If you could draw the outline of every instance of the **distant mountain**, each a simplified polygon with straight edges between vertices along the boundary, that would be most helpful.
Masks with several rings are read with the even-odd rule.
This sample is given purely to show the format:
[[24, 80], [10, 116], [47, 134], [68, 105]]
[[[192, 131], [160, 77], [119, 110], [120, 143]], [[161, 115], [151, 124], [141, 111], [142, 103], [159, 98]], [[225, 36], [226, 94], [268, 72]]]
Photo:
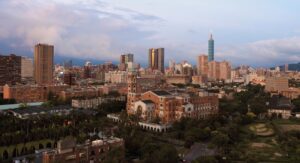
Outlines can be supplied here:
[[[289, 64], [288, 66], [288, 70], [295, 71], [300, 71], [300, 61], [299, 63]], [[283, 65], [279, 66], [281, 70], [284, 70], [285, 66], [286, 65]]]
[[299, 63], [291, 64], [289, 64], [289, 70], [298, 71], [300, 71], [300, 61]]
[[[96, 65], [97, 64], [101, 64], [106, 62], [107, 61], [92, 59], [82, 59], [69, 57], [56, 55], [55, 54], [54, 59], [55, 64], [57, 64], [64, 65], [62, 64], [66, 61], [72, 60], [72, 64], [76, 66], [83, 66], [87, 60], [88, 61], [89, 61]], [[115, 64], [117, 64], [117, 62], [113, 61], [111, 61]]]

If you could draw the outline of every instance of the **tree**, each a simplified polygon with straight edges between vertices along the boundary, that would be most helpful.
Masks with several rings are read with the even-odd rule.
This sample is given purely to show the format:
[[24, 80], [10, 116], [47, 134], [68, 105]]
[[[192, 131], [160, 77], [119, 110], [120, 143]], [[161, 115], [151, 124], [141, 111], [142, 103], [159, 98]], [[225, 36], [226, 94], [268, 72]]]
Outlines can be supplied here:
[[191, 162], [194, 163], [218, 163], [218, 161], [215, 157], [211, 156], [200, 156], [200, 157], [193, 161]]
[[124, 148], [120, 147], [116, 148], [112, 148], [112, 150], [108, 152], [107, 157], [106, 156], [104, 161], [103, 159], [103, 163], [121, 163], [125, 162], [125, 157]]
[[152, 155], [148, 155], [143, 161], [143, 162], [148, 163], [153, 163], [151, 162], [160, 163], [175, 163], [179, 161], [179, 159], [177, 151], [172, 145], [168, 145], [162, 144], [159, 150], [157, 149]]
[[229, 139], [228, 135], [226, 135], [218, 131], [214, 131], [213, 133], [212, 131], [212, 143], [218, 147], [218, 148], [223, 147], [227, 145], [229, 141]]
[[262, 114], [262, 113], [266, 113], [267, 111], [266, 100], [262, 98], [258, 97], [253, 99], [250, 102], [250, 108], [252, 112], [258, 116]]
[[293, 100], [292, 101], [292, 102], [295, 107], [295, 111], [298, 112], [300, 111], [300, 95], [299, 97]]
[[23, 109], [28, 108], [28, 104], [26, 103], [21, 103], [19, 106], [19, 108]]

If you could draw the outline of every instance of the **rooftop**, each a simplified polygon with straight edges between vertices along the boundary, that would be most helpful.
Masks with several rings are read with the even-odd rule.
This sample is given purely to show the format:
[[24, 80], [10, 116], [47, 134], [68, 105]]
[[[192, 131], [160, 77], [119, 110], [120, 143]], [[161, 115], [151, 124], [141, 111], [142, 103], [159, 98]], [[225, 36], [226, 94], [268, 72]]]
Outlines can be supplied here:
[[170, 93], [165, 91], [158, 90], [156, 91], [152, 91], [153, 93], [159, 96], [170, 96], [171, 94]]
[[274, 97], [273, 95], [269, 102], [269, 106], [273, 109], [285, 109], [289, 110], [293, 109], [294, 106], [293, 105], [290, 100], [291, 99], [285, 98], [287, 97], [282, 97], [274, 95]]
[[7, 110], [18, 114], [30, 114], [35, 113], [48, 112], [53, 111], [68, 110], [72, 108], [68, 106], [59, 106], [51, 107], [47, 108], [49, 107], [37, 106], [31, 106], [33, 107], [23, 108], [19, 108], [11, 110]]
[[[6, 110], [12, 109], [16, 109], [20, 107], [20, 104], [9, 104], [5, 105], [0, 105], [0, 111], [3, 110], [3, 111]], [[40, 106], [44, 103], [42, 102], [37, 102], [33, 103], [27, 103], [28, 106]]]
[[142, 100], [142, 102], [144, 102], [146, 104], [153, 104], [153, 101], [149, 100]]

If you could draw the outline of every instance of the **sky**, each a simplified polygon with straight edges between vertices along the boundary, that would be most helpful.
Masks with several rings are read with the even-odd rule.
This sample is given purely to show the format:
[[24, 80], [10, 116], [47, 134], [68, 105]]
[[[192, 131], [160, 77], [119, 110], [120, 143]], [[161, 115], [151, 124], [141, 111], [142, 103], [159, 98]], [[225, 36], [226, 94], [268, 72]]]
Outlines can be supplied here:
[[38, 43], [47, 43], [55, 46], [55, 56], [66, 58], [75, 58], [94, 61], [98, 60], [118, 62], [120, 54], [132, 52], [135, 56], [135, 61], [143, 64], [147, 64], [148, 48], [165, 47], [165, 61], [172, 59], [178, 62], [186, 60], [196, 65], [196, 57], [200, 54], [207, 54], [207, 42], [210, 33], [213, 33], [215, 44], [215, 60], [228, 60], [234, 65], [246, 64], [256, 67], [265, 67], [300, 62], [300, 10], [300, 0], [195, 0], [72, 0], [0, 0], [0, 54], [7, 54], [14, 53], [18, 55], [33, 56], [33, 46]]

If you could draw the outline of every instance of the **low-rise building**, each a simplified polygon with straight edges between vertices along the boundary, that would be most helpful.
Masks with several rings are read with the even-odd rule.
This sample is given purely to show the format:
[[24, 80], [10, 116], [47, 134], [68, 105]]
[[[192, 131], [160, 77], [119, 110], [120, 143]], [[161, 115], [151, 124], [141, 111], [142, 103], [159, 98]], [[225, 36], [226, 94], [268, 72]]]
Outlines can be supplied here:
[[114, 83], [127, 83], [127, 75], [128, 75], [126, 71], [110, 71], [106, 73], [105, 74], [105, 82]]
[[196, 76], [192, 76], [192, 84], [197, 84], [201, 85], [206, 83], [208, 80], [207, 75], [200, 75]]
[[110, 151], [115, 148], [119, 148], [123, 149], [124, 145], [124, 140], [120, 138], [112, 137], [94, 140], [93, 141], [87, 140], [82, 144], [76, 144], [76, 140], [71, 137], [67, 137], [57, 142], [57, 148], [49, 148], [41, 150], [36, 150], [34, 154], [13, 158], [13, 162], [29, 162], [29, 158], [35, 162], [46, 163], [62, 163], [66, 162], [70, 163], [89, 162], [103, 162], [107, 156]]
[[71, 112], [72, 108], [68, 106], [57, 106], [53, 107], [35, 106], [28, 106], [30, 107], [23, 108], [19, 108], [6, 110], [6, 112], [7, 112], [19, 118], [24, 119], [28, 118], [33, 116], [54, 114], [57, 115], [67, 115]]
[[69, 99], [82, 97], [89, 98], [98, 97], [100, 96], [100, 92], [99, 88], [95, 87], [74, 87], [61, 91], [59, 95], [62, 100], [66, 100]]
[[166, 83], [171, 84], [187, 84], [191, 83], [191, 77], [187, 75], [169, 75], [171, 76], [166, 76]]
[[150, 91], [143, 93], [138, 97], [136, 101], [127, 101], [132, 104], [127, 105], [132, 107], [127, 108], [128, 114], [139, 114], [143, 121], [150, 122], [157, 118], [159, 118], [162, 124], [170, 124], [184, 117], [187, 117], [199, 119], [205, 119], [213, 116], [218, 114], [218, 97], [214, 95], [202, 96], [197, 95], [199, 94], [189, 93], [175, 93], [177, 92], [172, 93], [165, 91]]
[[57, 148], [43, 153], [42, 157], [43, 159], [43, 163], [69, 162], [73, 163], [82, 162], [102, 162], [105, 158], [105, 157], [108, 153], [110, 151], [114, 148], [120, 147], [123, 148], [124, 144], [124, 140], [119, 138], [111, 137], [112, 138], [100, 139], [92, 141], [87, 140], [84, 144], [76, 144], [76, 141], [71, 139], [72, 140], [62, 140], [58, 142]]
[[3, 98], [6, 99], [14, 99], [19, 103], [38, 102], [42, 102], [47, 101], [48, 95], [51, 91], [54, 95], [57, 95], [62, 91], [70, 87], [67, 85], [49, 85], [45, 86], [37, 85], [16, 85], [12, 86], [6, 85], [3, 88]]
[[291, 100], [285, 97], [281, 97], [276, 95], [274, 95], [267, 104], [268, 110], [268, 114], [269, 116], [273, 116], [280, 117], [284, 119], [289, 119], [292, 115], [292, 111], [294, 107], [292, 103], [291, 104]]
[[82, 98], [76, 99], [72, 99], [72, 107], [75, 108], [80, 109], [78, 108], [87, 109], [94, 109], [101, 105], [101, 104], [106, 103], [112, 101], [126, 101], [126, 97], [124, 96], [120, 96], [118, 97], [101, 97], [88, 99]]

